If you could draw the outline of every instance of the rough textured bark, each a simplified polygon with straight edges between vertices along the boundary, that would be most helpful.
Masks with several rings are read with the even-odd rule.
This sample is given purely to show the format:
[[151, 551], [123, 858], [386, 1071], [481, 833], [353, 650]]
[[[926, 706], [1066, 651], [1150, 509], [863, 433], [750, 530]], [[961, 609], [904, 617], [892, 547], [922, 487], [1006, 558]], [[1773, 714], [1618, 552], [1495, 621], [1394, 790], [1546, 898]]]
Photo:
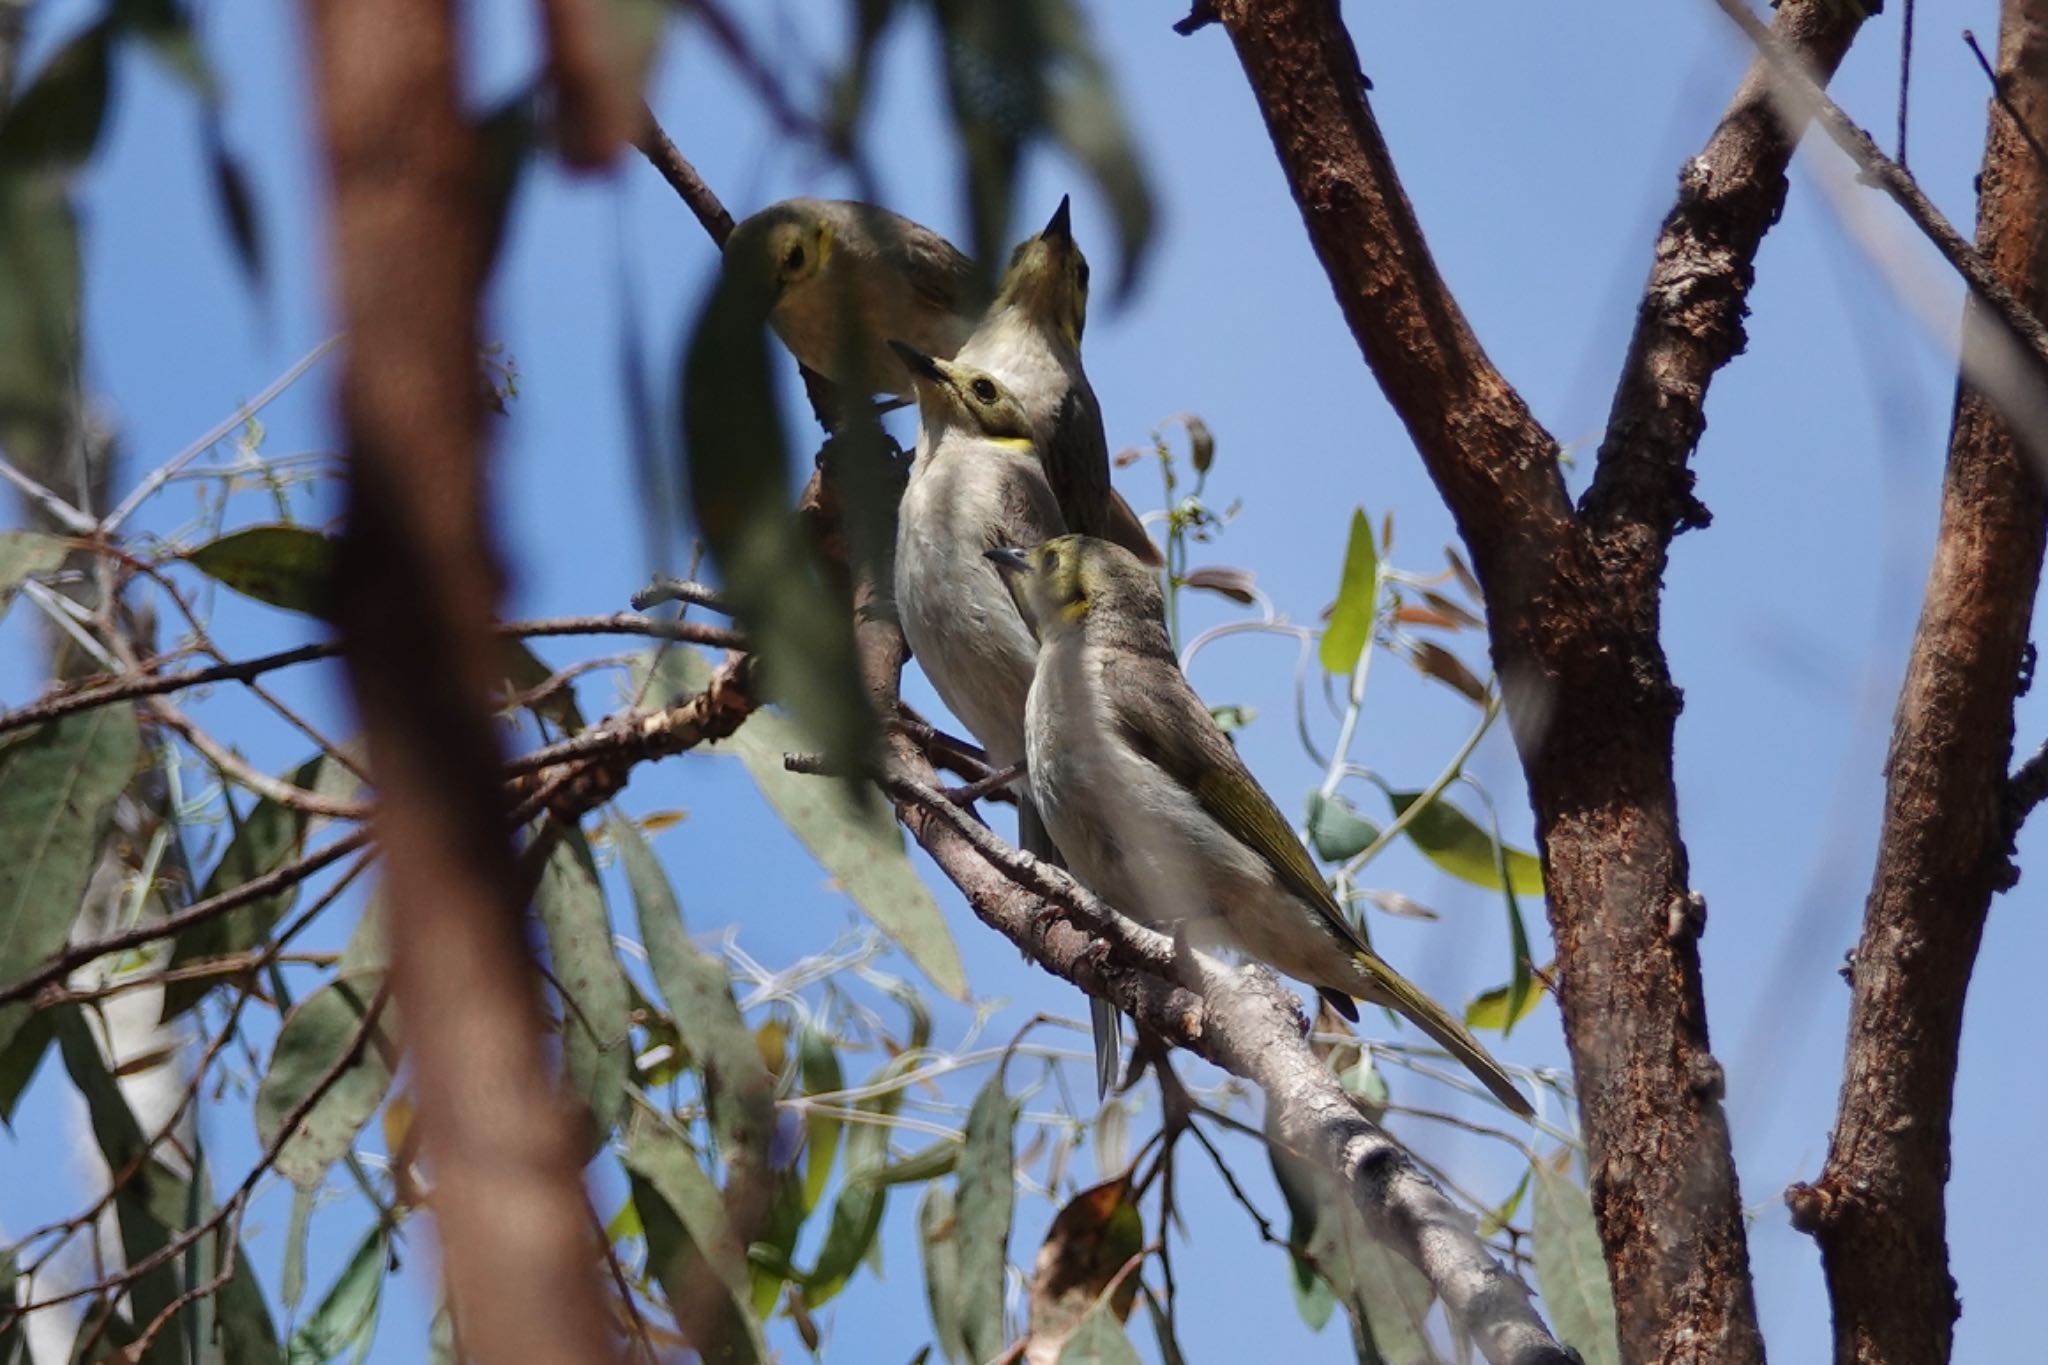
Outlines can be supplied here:
[[[1965, 996], [1991, 898], [2014, 882], [2006, 775], [2013, 751], [2013, 705], [2020, 688], [2048, 516], [2040, 478], [1993, 407], [1966, 381], [1958, 387], [1936, 547], [1894, 724], [1878, 862], [1853, 967], [1853, 998], [1838, 1122], [1821, 1177], [1787, 1192], [1793, 1218], [1818, 1240], [1834, 1310], [1838, 1362], [1946, 1362], [1960, 1305], [1947, 1266], [1944, 1195], [1950, 1150], [1949, 1126]], [[2036, 314], [2048, 307], [2048, 173], [2008, 114], [1993, 105], [1981, 179], [1977, 249]], [[2005, 0], [1996, 69], [2010, 105], [2038, 141], [2048, 141], [2048, 0]], [[1963, 371], [1971, 373], [1970, 347], [1984, 344], [1982, 305], [1970, 302]]]
[[340, 310], [349, 341], [341, 395], [350, 461], [347, 525], [337, 569], [338, 616], [378, 788], [377, 836], [386, 853], [393, 932], [393, 983], [417, 1077], [414, 1090], [450, 1293], [466, 1357], [480, 1361], [583, 1365], [611, 1357], [581, 1176], [583, 1141], [571, 1114], [549, 1099], [537, 975], [527, 951], [499, 773], [501, 757], [486, 707], [497, 649], [490, 625], [500, 577], [486, 530], [474, 319], [486, 252], [475, 137], [459, 111], [454, 6], [413, 0], [315, 0], [311, 28], [331, 189]]
[[[1762, 1359], [1739, 1196], [1721, 1098], [1721, 1073], [1709, 1050], [1697, 948], [1705, 906], [1689, 891], [1672, 768], [1672, 735], [1680, 704], [1659, 643], [1659, 592], [1666, 545], [1679, 528], [1704, 521], [1685, 465], [1705, 425], [1701, 410], [1710, 376], [1737, 353], [1755, 249], [1781, 207], [1795, 135], [1768, 112], [1760, 73], [1752, 71], [1705, 151], [1686, 166], [1679, 204], [1665, 225], [1588, 507], [1576, 515], [1565, 496], [1553, 441], [1484, 354], [1435, 269], [1366, 100], [1357, 57], [1333, 0], [1222, 0], [1192, 17], [1220, 20], [1234, 42], [1315, 248], [1366, 361], [1407, 428], [1457, 523], [1488, 596], [1493, 646], [1536, 815], [1560, 970], [1560, 999], [1588, 1136], [1592, 1194], [1616, 1295], [1623, 1356], [1635, 1360], [1724, 1362]], [[1776, 31], [1824, 73], [1833, 69], [1861, 21], [1855, 6], [1787, 0]]]

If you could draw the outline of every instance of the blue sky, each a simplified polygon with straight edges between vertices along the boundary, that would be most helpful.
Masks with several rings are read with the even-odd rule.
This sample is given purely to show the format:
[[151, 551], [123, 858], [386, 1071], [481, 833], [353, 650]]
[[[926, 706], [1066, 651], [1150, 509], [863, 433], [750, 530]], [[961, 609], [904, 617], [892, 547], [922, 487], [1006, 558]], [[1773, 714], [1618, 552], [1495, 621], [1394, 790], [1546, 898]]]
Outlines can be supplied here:
[[[1788, 1228], [1779, 1193], [1819, 1170], [1835, 1100], [1848, 995], [1836, 975], [1868, 887], [1889, 719], [1932, 537], [1953, 376], [1949, 333], [1923, 330], [1853, 246], [1815, 180], [1834, 153], [1810, 142], [1782, 222], [1763, 246], [1747, 352], [1716, 380], [1695, 468], [1715, 525], [1674, 545], [1663, 618], [1673, 672], [1687, 699], [1677, 738], [1682, 815], [1695, 885], [1711, 903], [1703, 953], [1715, 1049], [1724, 1064], [1766, 1335], [1780, 1360], [1821, 1359], [1829, 1322], [1812, 1244]], [[1184, 6], [1146, 0], [1088, 7], [1151, 171], [1162, 222], [1140, 289], [1124, 309], [1097, 299], [1086, 352], [1113, 446], [1142, 445], [1169, 414], [1198, 411], [1219, 440], [1212, 498], [1244, 511], [1195, 561], [1245, 566], [1293, 619], [1310, 622], [1333, 593], [1352, 507], [1395, 514], [1397, 563], [1433, 569], [1450, 522], [1341, 323], [1225, 37], [1170, 33]], [[1348, 7], [1381, 122], [1438, 261], [1487, 349], [1588, 476], [1657, 222], [1742, 70], [1740, 38], [1711, 5], [1541, 7], [1408, 2]], [[290, 7], [216, 0], [201, 28], [227, 83], [226, 136], [253, 174], [271, 266], [263, 294], [243, 287], [203, 179], [198, 121], [188, 99], [146, 60], [125, 56], [103, 151], [84, 183], [91, 386], [118, 423], [133, 478], [227, 414], [330, 330], [302, 44]], [[521, 395], [497, 430], [499, 528], [513, 568], [511, 614], [615, 611], [649, 574], [617, 365], [626, 328], [635, 328], [665, 402], [679, 340], [715, 261], [709, 242], [662, 182], [635, 158], [596, 178], [543, 169], [526, 182], [493, 288], [487, 332], [517, 360]], [[2016, 1357], [2048, 1256], [2012, 1205], [2047, 1106], [2030, 1049], [2043, 933], [2035, 888], [2048, 840], [2037, 821], [2020, 846], [2026, 880], [1994, 906], [1969, 1004], [1949, 1188], [1960, 1360]], [[637, 775], [625, 809], [687, 808], [690, 819], [657, 840], [700, 936], [732, 927], [755, 958], [784, 964], [832, 939], [852, 917], [729, 761], [694, 757]], [[1198, 1161], [1183, 1163], [1189, 1242], [1177, 1249], [1183, 1336], [1200, 1358], [1348, 1359], [1338, 1328], [1312, 1338], [1294, 1315], [1282, 1256], [1262, 1246]], [[850, 191], [818, 158], [785, 145], [701, 34], [684, 28], [670, 42], [650, 98], [672, 135], [736, 215], [790, 194]], [[891, 207], [965, 238], [930, 32], [913, 18], [886, 45], [868, 143]], [[1911, 164], [1935, 202], [1968, 230], [1986, 87], [1954, 27], [1996, 32], [1995, 5], [1976, 0], [1923, 21], [1916, 45]], [[1436, 925], [1376, 918], [1382, 952], [1440, 998], [1459, 1001], [1501, 980], [1507, 956], [1498, 903], [1401, 850], [1374, 877], [1440, 911]], [[1291, 812], [1318, 776], [1292, 735], [1290, 647], [1243, 637], [1205, 652], [1193, 680], [1210, 701], [1254, 704], [1262, 717], [1240, 737], [1251, 765]], [[1354, 751], [1396, 785], [1421, 786], [1456, 746], [1471, 716], [1461, 701], [1383, 660]], [[827, 1312], [838, 1359], [907, 1359], [926, 1336], [909, 1199], [895, 1201], [885, 1238], [886, 1280], [861, 1280]], [[997, 1037], [1037, 1009], [1078, 1016], [1079, 1000], [978, 926], [941, 882], [976, 992], [1002, 1004]], [[737, 6], [793, 86], [830, 64], [840, 6]], [[1114, 259], [1107, 211], [1071, 164], [1042, 155], [1028, 165], [1019, 232], [1073, 190], [1077, 236], [1102, 265]], [[1866, 125], [1892, 127], [1899, 28], [1890, 12], [1869, 27], [1835, 89]], [[527, 7], [475, 6], [475, 90], [502, 93], [530, 72], [535, 46]], [[1, 1149], [9, 1169], [59, 1168], [73, 1144], [52, 1068]], [[334, 448], [325, 367], [264, 414], [270, 453]], [[1472, 1188], [1499, 1198], [1517, 1176], [1496, 1145], [1412, 1124], [1401, 1132]], [[372, 1358], [416, 1360], [430, 1258], [414, 1253]], [[205, 713], [272, 769], [302, 756], [295, 736], [224, 697]], [[1476, 767], [1522, 846], [1530, 823], [1511, 748], [1501, 733], [1484, 743]], [[222, 597], [216, 632], [230, 651], [256, 652], [302, 626]], [[7, 1181], [0, 1223], [15, 1231], [76, 1204], [75, 1183]], [[1556, 1013], [1547, 1005], [1499, 1051], [1520, 1065], [1563, 1065]], [[346, 1258], [359, 1226], [339, 1208], [317, 1223], [312, 1296]], [[34, 690], [20, 606], [5, 624], [0, 697], [16, 703]], [[249, 1153], [246, 1112], [228, 1103], [206, 1120], [220, 1162]], [[293, 696], [344, 725], [333, 676], [290, 683]], [[91, 10], [55, 2], [37, 10], [35, 52]], [[1268, 1214], [1281, 1211], [1257, 1150], [1228, 1147]], [[1051, 1210], [1025, 1203], [1012, 1258], [1026, 1264]], [[2048, 734], [2048, 708], [2038, 694], [2020, 706], [2022, 748]], [[1149, 465], [1118, 476], [1140, 509], [1160, 502]], [[1917, 245], [1907, 253], [1954, 311], [1958, 290]], [[1242, 615], [1226, 603], [1190, 600], [1190, 628]], [[170, 534], [191, 511], [174, 492], [148, 524]], [[1854, 208], [1882, 226], [1896, 218], [1872, 191], [1852, 191]], [[273, 1194], [257, 1210], [274, 1236], [286, 1204]], [[958, 1037], [970, 1015], [942, 1012], [941, 1041]], [[275, 1255], [256, 1255], [274, 1295]]]

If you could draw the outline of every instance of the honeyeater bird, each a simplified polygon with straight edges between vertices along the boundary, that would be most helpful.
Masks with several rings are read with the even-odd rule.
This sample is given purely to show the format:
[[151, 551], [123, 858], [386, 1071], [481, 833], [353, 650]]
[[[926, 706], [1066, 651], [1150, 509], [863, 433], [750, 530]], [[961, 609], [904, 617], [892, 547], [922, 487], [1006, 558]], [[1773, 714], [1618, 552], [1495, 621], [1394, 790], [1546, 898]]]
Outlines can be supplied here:
[[1027, 703], [1026, 757], [1037, 808], [1074, 874], [1097, 895], [1154, 927], [1184, 926], [1190, 943], [1232, 947], [1312, 986], [1347, 1018], [1357, 1020], [1354, 997], [1390, 1007], [1411, 1021], [1473, 1073], [1505, 1106], [1527, 1117], [1532, 1105], [1462, 1024], [1381, 960], [1342, 911], [1308, 853], [1183, 675], [1168, 638], [1158, 577], [1119, 546], [1070, 534], [1033, 548], [1001, 547], [988, 552], [1035, 623], [1040, 647]]
[[1109, 457], [1100, 405], [1082, 367], [1080, 348], [1086, 313], [1089, 267], [1071, 232], [1069, 199], [1064, 198], [1044, 230], [1017, 247], [987, 314], [956, 354], [959, 361], [990, 372], [1010, 388], [1029, 418], [1049, 482], [1069, 530], [1113, 540], [1152, 566], [1163, 560], [1136, 513], [1111, 486]]
[[[935, 358], [900, 340], [890, 343], [913, 380], [921, 421], [915, 456], [898, 515], [893, 591], [905, 638], [940, 699], [985, 747], [991, 765], [1000, 770], [1025, 761], [1025, 707], [1038, 651], [1032, 628], [985, 552], [1017, 543], [1037, 544], [1065, 533], [1065, 526], [1034, 446], [1030, 421], [1009, 388], [984, 370]], [[1104, 1090], [1116, 1077], [1119, 1015], [1107, 1002], [1093, 999], [1098, 1087]], [[1058, 852], [1037, 815], [1028, 778], [1012, 785], [1019, 802], [1019, 844], [1029, 853], [1059, 863]]]
[[770, 284], [770, 326], [801, 363], [834, 383], [864, 395], [885, 392], [905, 399], [912, 395], [911, 377], [886, 343], [897, 338], [928, 354], [951, 358], [972, 333], [990, 301], [971, 260], [938, 233], [893, 212], [863, 202], [796, 198], [774, 204], [737, 224], [724, 245], [725, 270], [746, 270], [749, 282]]

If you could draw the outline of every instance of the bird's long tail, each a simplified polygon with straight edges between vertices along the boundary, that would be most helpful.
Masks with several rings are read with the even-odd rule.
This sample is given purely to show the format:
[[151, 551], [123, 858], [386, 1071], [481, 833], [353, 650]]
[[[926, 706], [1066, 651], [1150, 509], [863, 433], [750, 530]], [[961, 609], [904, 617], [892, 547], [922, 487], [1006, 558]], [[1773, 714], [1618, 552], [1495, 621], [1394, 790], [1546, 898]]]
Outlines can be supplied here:
[[[1114, 1005], [1097, 997], [1090, 996], [1098, 1098], [1104, 1097], [1117, 1080], [1121, 1053], [1121, 1015]], [[1062, 868], [1066, 866], [1028, 795], [1019, 794], [1019, 846], [1027, 853]]]
[[1504, 1070], [1459, 1020], [1381, 961], [1369, 954], [1359, 954], [1356, 960], [1373, 987], [1360, 995], [1389, 1006], [1419, 1027], [1477, 1078], [1500, 1102], [1525, 1119], [1534, 1117], [1534, 1107]]

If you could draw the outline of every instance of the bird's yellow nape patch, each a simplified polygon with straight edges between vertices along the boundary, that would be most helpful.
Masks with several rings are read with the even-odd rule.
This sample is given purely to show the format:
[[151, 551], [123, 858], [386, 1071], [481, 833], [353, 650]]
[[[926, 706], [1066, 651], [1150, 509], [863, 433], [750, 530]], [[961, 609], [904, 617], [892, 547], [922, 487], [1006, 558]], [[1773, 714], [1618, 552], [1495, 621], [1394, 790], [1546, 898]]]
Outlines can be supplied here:
[[1090, 599], [1085, 594], [1069, 599], [1061, 605], [1059, 614], [1062, 620], [1069, 623], [1078, 623], [1088, 615], [1090, 608]]
[[1028, 451], [1033, 449], [1034, 444], [1031, 438], [1027, 436], [989, 436], [985, 438], [991, 444], [1006, 448]]

